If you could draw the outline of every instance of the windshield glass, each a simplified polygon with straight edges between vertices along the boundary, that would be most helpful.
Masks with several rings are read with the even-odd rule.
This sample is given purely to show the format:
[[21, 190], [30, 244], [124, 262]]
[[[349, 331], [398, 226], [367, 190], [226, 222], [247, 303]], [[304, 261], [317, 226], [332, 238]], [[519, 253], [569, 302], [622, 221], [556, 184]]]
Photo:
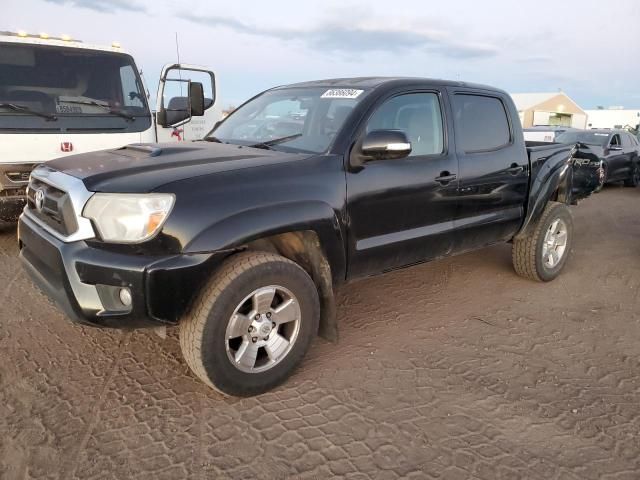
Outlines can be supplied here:
[[231, 114], [226, 120], [209, 134], [221, 142], [245, 145], [257, 145], [266, 146], [271, 149], [294, 152], [322, 153], [326, 151], [350, 113], [366, 94], [363, 90], [347, 88], [329, 88], [325, 87], [305, 88], [292, 87], [268, 91], [250, 101]]
[[0, 104], [10, 104], [26, 107], [20, 112], [10, 108], [0, 108], [0, 116], [11, 115], [29, 115], [29, 111], [55, 115], [56, 117], [73, 116], [104, 116], [113, 115], [113, 111], [125, 112], [129, 116], [149, 115], [144, 90], [131, 57], [124, 54], [81, 49], [34, 45], [21, 45], [6, 43], [0, 45]]
[[610, 135], [609, 133], [582, 131], [575, 132], [571, 131], [572, 132], [565, 132], [556, 136], [555, 141], [559, 143], [568, 144], [583, 143], [589, 145], [594, 145], [601, 146], [605, 146]]

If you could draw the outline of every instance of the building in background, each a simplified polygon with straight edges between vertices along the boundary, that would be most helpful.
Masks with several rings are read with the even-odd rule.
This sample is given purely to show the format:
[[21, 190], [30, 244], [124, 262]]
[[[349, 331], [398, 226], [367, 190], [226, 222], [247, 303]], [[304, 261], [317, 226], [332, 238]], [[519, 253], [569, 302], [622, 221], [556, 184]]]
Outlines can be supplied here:
[[624, 128], [637, 130], [640, 123], [640, 110], [636, 109], [625, 109], [621, 107], [610, 107], [607, 109], [586, 110], [588, 117], [587, 124], [587, 128], [610, 129], [622, 129]]
[[565, 93], [561, 92], [543, 93], [525, 93], [511, 94], [517, 108], [523, 128], [548, 125], [561, 126], [577, 128], [586, 128], [587, 120], [587, 113]]

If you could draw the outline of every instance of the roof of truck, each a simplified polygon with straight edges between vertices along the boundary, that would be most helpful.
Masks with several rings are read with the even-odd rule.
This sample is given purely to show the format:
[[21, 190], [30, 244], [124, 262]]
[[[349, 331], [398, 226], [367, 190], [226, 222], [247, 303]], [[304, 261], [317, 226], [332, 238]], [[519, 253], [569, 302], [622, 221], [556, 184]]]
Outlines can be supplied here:
[[80, 40], [74, 39], [68, 36], [64, 35], [60, 37], [53, 37], [46, 34], [30, 34], [23, 32], [14, 32], [0, 31], [0, 43], [11, 43], [25, 45], [34, 45], [53, 46], [80, 49], [127, 54], [128, 53], [122, 49], [116, 41], [110, 46], [103, 46], [85, 43]]
[[281, 86], [276, 88], [295, 87], [346, 87], [367, 89], [376, 87], [387, 84], [395, 83], [399, 85], [407, 85], [419, 83], [426, 83], [440, 86], [469, 87], [487, 90], [503, 91], [497, 88], [485, 85], [456, 81], [437, 79], [414, 77], [350, 77], [346, 78], [334, 78], [303, 82]]

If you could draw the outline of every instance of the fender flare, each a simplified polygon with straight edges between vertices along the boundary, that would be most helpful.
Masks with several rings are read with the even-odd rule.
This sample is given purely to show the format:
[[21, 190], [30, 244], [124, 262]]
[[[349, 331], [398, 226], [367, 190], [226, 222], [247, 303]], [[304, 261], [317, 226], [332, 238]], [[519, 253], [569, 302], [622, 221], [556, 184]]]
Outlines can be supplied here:
[[556, 200], [562, 203], [571, 204], [572, 200], [572, 183], [573, 173], [571, 161], [571, 157], [565, 160], [553, 163], [546, 163], [542, 165], [535, 178], [531, 180], [531, 186], [527, 202], [527, 212], [523, 223], [515, 238], [521, 238], [527, 235], [536, 224], [542, 215], [547, 204], [554, 199], [554, 195], [558, 194]]
[[304, 201], [282, 203], [241, 211], [217, 221], [206, 228], [184, 247], [184, 253], [210, 253], [219, 251], [239, 249], [244, 245], [258, 239], [283, 233], [301, 231], [314, 231], [317, 235], [322, 249], [332, 270], [333, 281], [339, 283], [345, 280], [346, 268], [346, 258], [344, 238], [337, 212], [329, 205], [320, 201]]

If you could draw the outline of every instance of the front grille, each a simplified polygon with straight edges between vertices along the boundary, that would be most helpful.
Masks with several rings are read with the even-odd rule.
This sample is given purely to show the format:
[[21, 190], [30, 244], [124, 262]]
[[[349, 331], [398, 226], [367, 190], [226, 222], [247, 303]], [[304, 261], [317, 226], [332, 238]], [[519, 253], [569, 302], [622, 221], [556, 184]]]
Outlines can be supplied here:
[[[67, 192], [36, 179], [32, 178], [27, 191], [27, 203], [29, 212], [39, 220], [60, 234], [65, 236], [69, 236], [77, 231], [78, 226], [71, 199]], [[36, 198], [38, 190], [43, 192], [43, 200], [39, 209], [37, 203]]]
[[19, 187], [21, 188], [17, 188], [0, 190], [0, 198], [11, 198], [15, 197], [20, 198], [24, 198], [26, 194], [26, 187]]
[[13, 182], [25, 182], [29, 181], [30, 173], [31, 172], [24, 171], [22, 172], [6, 172], [5, 174], [8, 179]]

